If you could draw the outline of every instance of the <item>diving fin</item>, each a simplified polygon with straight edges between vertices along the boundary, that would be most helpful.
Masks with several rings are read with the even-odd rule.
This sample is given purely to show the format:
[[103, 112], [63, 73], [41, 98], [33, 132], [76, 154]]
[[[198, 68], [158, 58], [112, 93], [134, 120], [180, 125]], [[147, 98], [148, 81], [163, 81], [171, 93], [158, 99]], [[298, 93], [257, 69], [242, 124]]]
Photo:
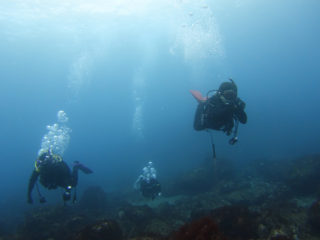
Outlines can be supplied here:
[[203, 97], [200, 91], [194, 90], [190, 90], [191, 93], [194, 98], [199, 102], [203, 102], [207, 100], [207, 97]]
[[75, 161], [74, 164], [75, 168], [76, 167], [86, 174], [90, 174], [94, 172], [93, 171], [84, 165], [77, 161]]

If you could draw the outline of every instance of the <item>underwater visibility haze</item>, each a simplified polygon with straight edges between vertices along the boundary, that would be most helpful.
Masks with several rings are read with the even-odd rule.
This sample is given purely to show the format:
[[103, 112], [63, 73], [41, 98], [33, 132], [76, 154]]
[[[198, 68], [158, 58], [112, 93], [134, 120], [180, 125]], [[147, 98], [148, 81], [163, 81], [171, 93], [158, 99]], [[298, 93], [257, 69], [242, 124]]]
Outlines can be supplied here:
[[[184, 172], [194, 168], [212, 156], [209, 134], [205, 131], [197, 132], [192, 128], [197, 103], [190, 93], [190, 89], [199, 90], [204, 96], [209, 90], [217, 89], [221, 83], [232, 77], [238, 87], [238, 95], [246, 104], [248, 123], [239, 127], [239, 142], [233, 146], [228, 144], [230, 137], [218, 131], [212, 131], [217, 157], [234, 160], [239, 167], [256, 159], [279, 160], [319, 153], [320, 134], [320, 93], [320, 27], [320, 2], [316, 0], [284, 0], [278, 1], [232, 0], [228, 1], [218, 0], [128, 0], [60, 1], [17, 0], [0, 2], [0, 145], [1, 166], [0, 171], [1, 190], [0, 212], [12, 212], [11, 216], [23, 217], [23, 210], [31, 208], [26, 202], [27, 185], [39, 151], [55, 142], [68, 165], [77, 160], [89, 166], [95, 174], [89, 175], [79, 174], [79, 195], [88, 186], [99, 185], [107, 192], [119, 191], [127, 192], [132, 190], [134, 182], [148, 161], [153, 162], [160, 180], [174, 178]], [[50, 203], [61, 202], [60, 191], [44, 191]]]

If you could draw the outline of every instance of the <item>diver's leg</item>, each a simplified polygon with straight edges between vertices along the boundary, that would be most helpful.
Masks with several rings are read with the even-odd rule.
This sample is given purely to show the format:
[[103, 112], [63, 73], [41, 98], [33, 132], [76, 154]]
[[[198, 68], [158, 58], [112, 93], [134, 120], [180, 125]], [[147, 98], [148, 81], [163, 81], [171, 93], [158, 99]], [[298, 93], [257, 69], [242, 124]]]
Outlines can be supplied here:
[[200, 102], [198, 105], [195, 115], [194, 122], [194, 126], [193, 124], [194, 129], [198, 131], [202, 130], [206, 128], [205, 123], [205, 112], [204, 114], [205, 107], [205, 103]]
[[75, 160], [72, 172], [72, 185], [75, 186], [77, 185], [78, 179], [78, 170], [80, 170], [86, 174], [90, 174], [94, 172], [93, 171], [79, 162]]
[[76, 165], [74, 165], [73, 168], [71, 176], [72, 176], [72, 185], [73, 187], [77, 186], [78, 180], [78, 173], [79, 167]]
[[74, 167], [76, 167], [84, 173], [86, 174], [90, 174], [94, 172], [89, 168], [87, 167], [83, 164], [78, 161], [75, 161], [74, 163]]

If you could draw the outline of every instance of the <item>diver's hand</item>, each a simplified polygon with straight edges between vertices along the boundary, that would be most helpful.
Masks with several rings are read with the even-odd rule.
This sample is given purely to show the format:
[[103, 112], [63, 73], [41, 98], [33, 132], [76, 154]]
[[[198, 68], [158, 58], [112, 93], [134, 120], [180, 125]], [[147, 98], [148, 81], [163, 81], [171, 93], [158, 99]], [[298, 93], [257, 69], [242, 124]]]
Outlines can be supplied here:
[[233, 144], [237, 143], [238, 139], [238, 137], [234, 136], [236, 137], [234, 137], [229, 140], [229, 144], [231, 145], [235, 145]]
[[30, 197], [28, 197], [27, 203], [29, 204], [33, 204], [33, 199]]
[[45, 197], [41, 196], [39, 200], [41, 204], [42, 203], [46, 203], [46, 201]]
[[227, 136], [230, 136], [231, 135], [231, 131], [233, 130], [224, 128], [223, 131]]

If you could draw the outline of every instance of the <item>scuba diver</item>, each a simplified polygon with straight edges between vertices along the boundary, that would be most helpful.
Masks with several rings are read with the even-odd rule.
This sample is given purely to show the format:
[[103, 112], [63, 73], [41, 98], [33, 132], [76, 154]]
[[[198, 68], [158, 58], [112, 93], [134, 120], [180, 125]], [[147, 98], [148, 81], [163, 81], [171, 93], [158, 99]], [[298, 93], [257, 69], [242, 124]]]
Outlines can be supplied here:
[[[218, 90], [212, 90], [208, 92], [206, 97], [203, 97], [199, 91], [190, 90], [190, 91], [195, 98], [198, 102], [198, 106], [195, 114], [194, 123], [194, 130], [200, 131], [206, 129], [220, 130], [224, 132], [229, 136], [232, 132], [235, 125], [234, 136], [228, 141], [231, 145], [235, 144], [238, 140], [237, 132], [238, 130], [238, 124], [239, 122], [243, 124], [247, 123], [247, 116], [244, 110], [245, 108], [245, 103], [241, 99], [237, 97], [237, 87], [233, 80], [229, 78], [230, 82], [223, 82], [220, 86]], [[216, 93], [210, 97], [208, 95], [213, 92]]]
[[[61, 156], [57, 154], [53, 154], [52, 152], [47, 150], [42, 152], [39, 156], [35, 162], [35, 167], [30, 178], [28, 188], [28, 203], [32, 204], [33, 200], [31, 195], [34, 187], [36, 184], [37, 191], [40, 199], [40, 203], [46, 202], [46, 200], [41, 194], [37, 182], [38, 176], [40, 182], [45, 188], [50, 189], [55, 189], [58, 187], [64, 188], [63, 199], [64, 203], [71, 199], [71, 193], [72, 189], [76, 187], [78, 180], [78, 170], [80, 170], [86, 174], [91, 174], [93, 171], [86, 167], [77, 161], [74, 162], [73, 168], [71, 173], [69, 166], [63, 161]], [[76, 200], [76, 191], [74, 191], [73, 204]]]
[[157, 179], [156, 171], [154, 167], [152, 162], [148, 162], [147, 166], [143, 168], [143, 174], [139, 176], [134, 185], [135, 189], [140, 191], [142, 195], [146, 198], [151, 198], [153, 201], [156, 196], [161, 196], [161, 186]]

